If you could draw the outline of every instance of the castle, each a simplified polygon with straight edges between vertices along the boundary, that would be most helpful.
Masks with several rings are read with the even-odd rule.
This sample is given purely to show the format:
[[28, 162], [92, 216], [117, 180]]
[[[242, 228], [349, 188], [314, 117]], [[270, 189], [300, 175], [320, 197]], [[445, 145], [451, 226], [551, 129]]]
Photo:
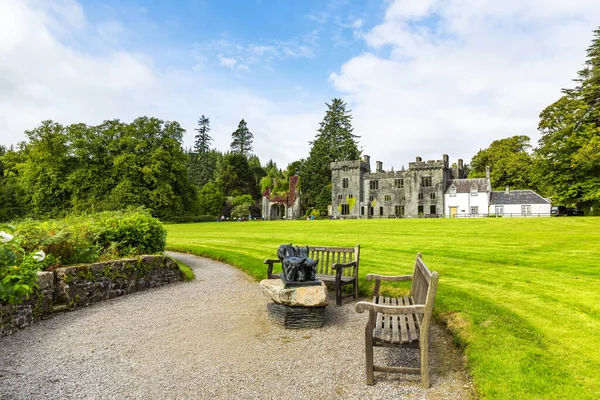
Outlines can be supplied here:
[[466, 179], [462, 158], [451, 168], [448, 155], [443, 155], [443, 159], [424, 161], [419, 157], [405, 169], [398, 171], [384, 171], [382, 162], [376, 161], [376, 171], [371, 172], [369, 155], [362, 160], [332, 162], [332, 204], [331, 215], [340, 218], [382, 218], [405, 217], [461, 217], [484, 216], [489, 214], [519, 216], [549, 216], [551, 203], [531, 190], [525, 190], [492, 192], [488, 168], [485, 178]]

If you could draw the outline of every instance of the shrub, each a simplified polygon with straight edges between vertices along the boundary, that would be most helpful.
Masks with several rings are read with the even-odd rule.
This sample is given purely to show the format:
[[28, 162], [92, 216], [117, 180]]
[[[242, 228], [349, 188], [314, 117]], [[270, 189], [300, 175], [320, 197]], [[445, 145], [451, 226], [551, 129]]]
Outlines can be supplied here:
[[44, 260], [45, 255], [43, 251], [38, 251], [35, 253], [27, 253], [21, 246], [22, 238], [13, 236], [14, 231], [14, 227], [7, 225], [0, 225], [0, 303], [18, 304], [29, 295], [37, 284], [37, 273], [38, 267], [36, 264]]
[[97, 214], [96, 229], [98, 229], [98, 243], [104, 251], [111, 250], [115, 250], [119, 255], [129, 256], [143, 254], [150, 254], [163, 252], [166, 244], [166, 229], [158, 219], [151, 216], [148, 210], [139, 209], [135, 211], [115, 212], [106, 212]]
[[243, 204], [236, 206], [232, 209], [231, 213], [231, 217], [234, 218], [247, 218], [250, 214], [250, 206], [247, 204]]
[[166, 230], [160, 221], [150, 215], [149, 211], [141, 209], [124, 211], [100, 213], [75, 217], [69, 217], [59, 220], [37, 221], [29, 220], [19, 223], [16, 232], [21, 238], [21, 244], [25, 250], [29, 252], [41, 249], [48, 255], [41, 266], [45, 269], [79, 263], [87, 263], [114, 258], [144, 254], [160, 253], [164, 250], [166, 239]]

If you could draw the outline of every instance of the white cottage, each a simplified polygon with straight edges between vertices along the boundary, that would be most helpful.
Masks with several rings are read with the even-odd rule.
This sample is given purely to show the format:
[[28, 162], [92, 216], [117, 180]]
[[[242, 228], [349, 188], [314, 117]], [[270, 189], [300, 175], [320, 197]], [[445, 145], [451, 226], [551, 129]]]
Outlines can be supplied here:
[[469, 179], [454, 179], [449, 181], [448, 188], [444, 195], [444, 200], [445, 207], [444, 214], [449, 217], [475, 217], [488, 213], [488, 209], [490, 197], [491, 189], [490, 183], [488, 178], [473, 178]]
[[505, 191], [496, 191], [491, 193], [489, 209], [489, 214], [517, 216], [550, 216], [551, 206], [551, 202], [530, 190], [511, 190], [507, 187]]

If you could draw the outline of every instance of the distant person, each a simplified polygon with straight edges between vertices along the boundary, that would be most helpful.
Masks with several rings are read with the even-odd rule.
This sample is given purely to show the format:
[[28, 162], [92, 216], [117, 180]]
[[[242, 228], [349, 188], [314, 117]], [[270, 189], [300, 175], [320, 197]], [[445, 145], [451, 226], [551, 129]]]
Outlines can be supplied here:
[[225, 221], [225, 217], [223, 214], [221, 217], [221, 221]]

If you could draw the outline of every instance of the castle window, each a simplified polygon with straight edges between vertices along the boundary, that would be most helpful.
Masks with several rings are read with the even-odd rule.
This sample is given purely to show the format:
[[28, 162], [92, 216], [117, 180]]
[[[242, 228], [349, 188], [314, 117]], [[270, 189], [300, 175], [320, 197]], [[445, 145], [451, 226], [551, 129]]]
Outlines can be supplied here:
[[342, 209], [341, 211], [342, 215], [348, 215], [350, 213], [349, 206], [348, 204], [342, 204]]
[[406, 199], [406, 198], [405, 194], [402, 194], [400, 199], [403, 201], [407, 200]]
[[344, 195], [340, 194], [338, 196], [338, 200], [340, 203], [343, 199], [343, 196]]
[[349, 185], [348, 178], [343, 178], [342, 181], [342, 188], [347, 189]]
[[347, 172], [348, 171], [348, 167], [347, 166], [343, 166], [342, 169], [343, 172]]
[[397, 216], [404, 215], [405, 208], [403, 207], [405, 206], [395, 206], [395, 213]]
[[418, 194], [418, 200], [423, 200], [423, 194], [424, 193], [420, 192]]
[[353, 194], [349, 194], [348, 197], [350, 199], [352, 199], [354, 197]]
[[456, 197], [456, 187], [453, 185], [452, 185], [449, 190], [449, 196], [452, 197]]
[[373, 190], [377, 190], [378, 188], [378, 180], [372, 180], [368, 183], [370, 183], [370, 189]]
[[419, 205], [418, 208], [418, 215], [423, 215], [424, 213], [424, 207], [421, 205]]
[[432, 178], [430, 177], [423, 177], [422, 180], [422, 186], [425, 187], [431, 187], [432, 185]]
[[387, 194], [384, 196], [384, 200], [387, 201], [391, 201], [392, 199], [392, 198], [391, 194]]
[[383, 207], [380, 207], [379, 214], [381, 217], [383, 215], [384, 209]]
[[431, 205], [430, 208], [430, 214], [437, 214], [436, 206], [435, 205]]
[[371, 203], [374, 199], [374, 195], [369, 195], [369, 200]]
[[471, 214], [473, 215], [477, 215], [479, 214], [478, 210], [478, 206], [472, 206], [471, 209]]
[[478, 190], [477, 186], [473, 184], [470, 189], [470, 192], [471, 196], [477, 196], [478, 194]]
[[404, 184], [403, 179], [396, 179], [395, 178], [394, 183], [395, 188], [403, 188], [404, 186]]
[[437, 195], [433, 192], [431, 193], [430, 194], [430, 199], [435, 200], [436, 196]]

